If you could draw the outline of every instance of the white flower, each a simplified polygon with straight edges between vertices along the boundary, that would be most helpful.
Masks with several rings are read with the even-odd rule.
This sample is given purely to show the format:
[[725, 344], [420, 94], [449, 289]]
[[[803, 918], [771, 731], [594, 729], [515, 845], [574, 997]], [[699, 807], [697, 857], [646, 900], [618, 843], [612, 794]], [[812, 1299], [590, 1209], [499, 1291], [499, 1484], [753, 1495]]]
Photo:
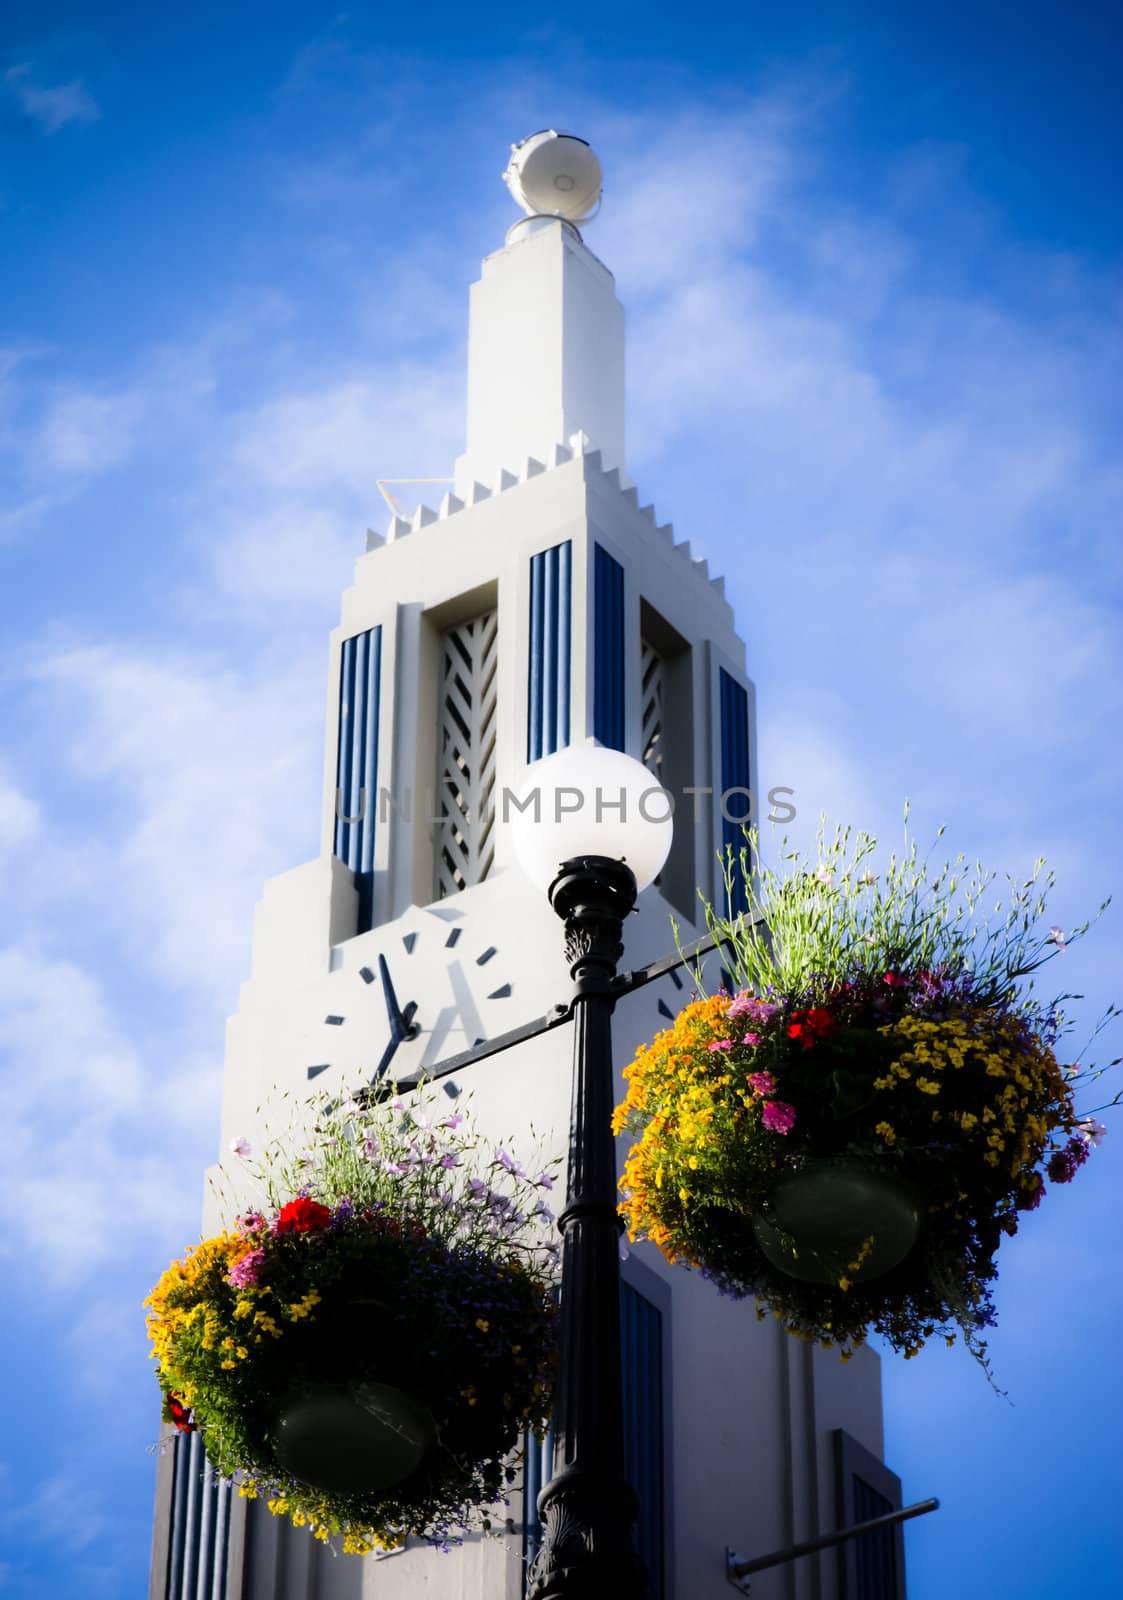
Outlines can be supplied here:
[[244, 1159], [249, 1157], [251, 1153], [251, 1145], [249, 1140], [243, 1136], [236, 1136], [231, 1140], [230, 1147], [231, 1153], [239, 1157]]
[[1092, 1118], [1087, 1118], [1078, 1125], [1078, 1131], [1086, 1144], [1097, 1147], [1102, 1143], [1107, 1131], [1105, 1125]]
[[1064, 950], [1066, 946], [1066, 937], [1062, 929], [1058, 926], [1052, 926], [1049, 931], [1049, 936], [1057, 946], [1059, 950]]
[[816, 870], [814, 874], [815, 880], [822, 885], [829, 887], [833, 884], [834, 874], [832, 870], [823, 863]]
[[877, 877], [871, 869], [867, 868], [860, 876], [857, 880], [859, 884], [867, 886], [873, 885], [877, 881]]

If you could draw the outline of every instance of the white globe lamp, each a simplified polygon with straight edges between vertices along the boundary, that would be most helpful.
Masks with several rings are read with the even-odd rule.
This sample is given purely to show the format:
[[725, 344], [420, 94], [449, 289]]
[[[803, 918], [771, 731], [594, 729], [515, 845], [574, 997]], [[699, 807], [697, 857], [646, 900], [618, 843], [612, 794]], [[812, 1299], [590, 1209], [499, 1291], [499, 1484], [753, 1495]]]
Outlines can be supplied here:
[[647, 887], [658, 875], [667, 859], [673, 836], [673, 798], [640, 761], [618, 751], [592, 743], [569, 747], [528, 767], [508, 811], [515, 855], [526, 874], [544, 893], [551, 887], [563, 862], [585, 857], [601, 857], [625, 862], [635, 876], [637, 892]]

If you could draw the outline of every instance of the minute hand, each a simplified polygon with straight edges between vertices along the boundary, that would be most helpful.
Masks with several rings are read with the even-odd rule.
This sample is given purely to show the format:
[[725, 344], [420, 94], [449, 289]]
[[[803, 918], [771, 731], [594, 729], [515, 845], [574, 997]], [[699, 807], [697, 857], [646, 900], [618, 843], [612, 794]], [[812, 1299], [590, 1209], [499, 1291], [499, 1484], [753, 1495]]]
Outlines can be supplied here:
[[390, 1025], [390, 1037], [374, 1075], [372, 1082], [377, 1082], [385, 1073], [402, 1041], [415, 1037], [419, 1030], [414, 1020], [418, 1003], [410, 1001], [403, 1010], [398, 1001], [385, 956], [380, 954], [378, 960], [380, 977]]

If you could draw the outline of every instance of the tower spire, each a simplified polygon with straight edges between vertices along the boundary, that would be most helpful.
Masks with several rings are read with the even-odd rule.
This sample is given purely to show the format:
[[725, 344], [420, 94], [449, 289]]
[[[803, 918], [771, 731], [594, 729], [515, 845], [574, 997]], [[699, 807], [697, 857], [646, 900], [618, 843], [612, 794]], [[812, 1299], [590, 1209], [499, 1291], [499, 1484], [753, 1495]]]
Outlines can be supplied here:
[[545, 463], [553, 447], [583, 430], [607, 469], [624, 466], [624, 319], [611, 273], [586, 246], [575, 224], [600, 200], [600, 166], [588, 144], [574, 136], [547, 130], [516, 145], [504, 179], [527, 214], [509, 230], [504, 247], [487, 257], [470, 293], [467, 446], [456, 465], [456, 493], [466, 499], [474, 481], [491, 484], [502, 470], [519, 470], [529, 457]]

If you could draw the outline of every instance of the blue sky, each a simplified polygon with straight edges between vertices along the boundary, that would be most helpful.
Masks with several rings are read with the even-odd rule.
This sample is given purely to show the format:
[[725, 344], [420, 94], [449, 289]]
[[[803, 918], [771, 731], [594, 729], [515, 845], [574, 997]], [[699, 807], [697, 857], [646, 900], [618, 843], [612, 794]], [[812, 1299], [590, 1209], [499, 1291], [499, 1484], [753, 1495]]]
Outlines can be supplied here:
[[[204, 1164], [214, 1157], [223, 1023], [247, 971], [252, 908], [264, 878], [316, 852], [326, 639], [367, 524], [381, 525], [375, 477], [443, 474], [462, 446], [467, 286], [513, 216], [499, 176], [510, 141], [554, 123], [593, 139], [608, 174], [604, 209], [587, 240], [615, 272], [629, 325], [629, 466], [642, 494], [726, 576], [760, 692], [762, 782], [793, 784], [801, 807], [892, 832], [907, 793], [921, 837], [946, 821], [950, 843], [1014, 873], [1045, 853], [1059, 873], [1055, 920], [1071, 926], [1123, 884], [1119, 818], [1122, 680], [1119, 15], [1106, 5], [691, 7], [601, 5], [592, 23], [527, 20], [526, 7], [353, 9], [202, 5], [157, 19], [150, 6], [8, 6], [0, 39], [0, 896], [0, 1121], [5, 1129], [7, 1325], [0, 1448], [0, 1594], [127, 1597], [143, 1590], [151, 1507], [153, 1406], [138, 1304], [160, 1266], [196, 1230]], [[993, 1359], [1012, 1405], [994, 1399], [961, 1349], [884, 1362], [888, 1457], [912, 1500], [936, 1493], [944, 1507], [908, 1531], [911, 1600], [1104, 1592], [1120, 1569], [1120, 1127], [1068, 1191], [1054, 1193], [1003, 1255]], [[1123, 922], [1116, 908], [1049, 972], [1086, 995], [1084, 1025], [1121, 993]]]

